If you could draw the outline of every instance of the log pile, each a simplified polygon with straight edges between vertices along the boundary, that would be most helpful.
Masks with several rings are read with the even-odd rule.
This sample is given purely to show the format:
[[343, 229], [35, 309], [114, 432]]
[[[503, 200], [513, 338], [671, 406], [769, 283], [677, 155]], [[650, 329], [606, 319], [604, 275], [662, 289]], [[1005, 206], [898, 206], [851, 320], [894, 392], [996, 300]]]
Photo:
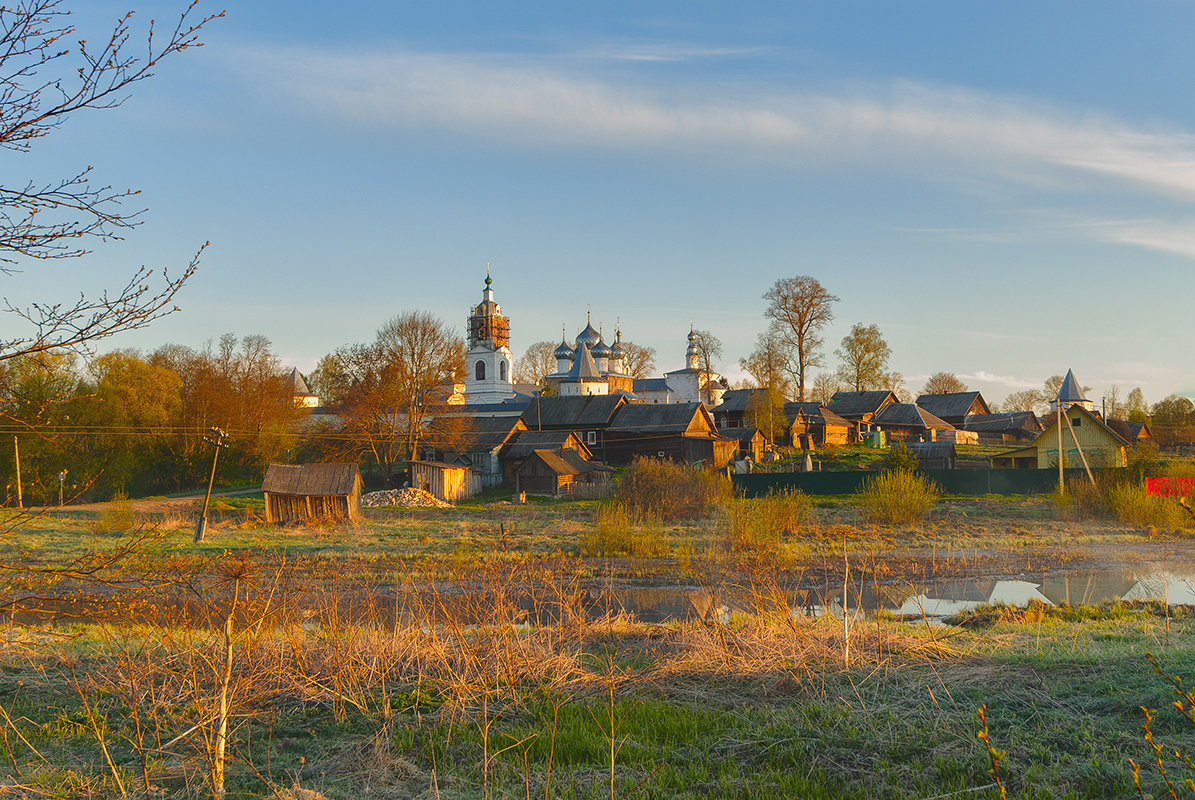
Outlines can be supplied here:
[[451, 504], [438, 499], [429, 492], [414, 488], [405, 488], [379, 491], [363, 494], [360, 501], [362, 507], [372, 508], [396, 506], [410, 508], [452, 508]]

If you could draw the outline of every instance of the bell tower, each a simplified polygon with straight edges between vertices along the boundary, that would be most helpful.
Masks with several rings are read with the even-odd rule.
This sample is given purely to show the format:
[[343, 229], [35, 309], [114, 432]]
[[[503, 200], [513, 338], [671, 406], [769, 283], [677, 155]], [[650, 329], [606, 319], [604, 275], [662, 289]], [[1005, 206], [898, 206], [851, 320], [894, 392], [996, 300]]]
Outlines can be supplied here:
[[467, 403], [472, 404], [501, 402], [514, 396], [512, 368], [513, 357], [509, 345], [509, 319], [502, 314], [500, 306], [495, 300], [488, 266], [481, 303], [472, 308], [468, 320], [468, 340], [469, 348], [466, 358], [465, 394]]

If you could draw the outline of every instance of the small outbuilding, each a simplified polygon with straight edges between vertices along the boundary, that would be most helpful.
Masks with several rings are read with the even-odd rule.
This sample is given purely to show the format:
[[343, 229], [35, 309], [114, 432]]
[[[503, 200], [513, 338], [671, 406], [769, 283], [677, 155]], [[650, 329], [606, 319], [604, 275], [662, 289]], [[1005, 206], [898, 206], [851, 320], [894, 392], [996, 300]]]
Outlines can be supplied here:
[[520, 461], [515, 471], [516, 491], [559, 497], [571, 497], [575, 499], [592, 499], [608, 496], [613, 489], [613, 470], [606, 466], [589, 461], [577, 450], [567, 449], [560, 451], [544, 449], [536, 449], [527, 457]]
[[339, 463], [322, 463], [299, 465], [271, 464], [267, 469], [262, 489], [265, 501], [266, 523], [336, 519], [354, 521], [361, 518], [360, 503], [362, 480], [357, 464]]
[[412, 486], [430, 493], [439, 500], [452, 503], [475, 496], [482, 489], [482, 480], [472, 467], [435, 461], [418, 460], [410, 462], [410, 473]]

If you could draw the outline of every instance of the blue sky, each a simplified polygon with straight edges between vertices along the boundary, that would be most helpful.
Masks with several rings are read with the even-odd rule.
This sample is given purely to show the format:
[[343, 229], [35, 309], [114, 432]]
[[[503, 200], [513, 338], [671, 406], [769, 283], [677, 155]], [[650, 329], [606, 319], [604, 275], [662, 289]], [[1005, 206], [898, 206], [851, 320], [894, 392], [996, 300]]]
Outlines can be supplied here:
[[[180, 268], [205, 239], [212, 243], [172, 318], [108, 346], [198, 345], [225, 332], [267, 334], [286, 361], [305, 370], [340, 345], [367, 340], [388, 317], [408, 309], [427, 309], [462, 329], [490, 262], [498, 300], [512, 320], [512, 350], [583, 327], [587, 303], [608, 332], [619, 317], [626, 338], [656, 347], [661, 371], [680, 366], [690, 319], [725, 342], [722, 370], [732, 378], [764, 326], [762, 293], [779, 277], [810, 274], [841, 298], [826, 336], [826, 363], [852, 323], [878, 324], [892, 347], [892, 363], [914, 393], [934, 371], [953, 371], [992, 401], [1072, 368], [1097, 399], [1112, 385], [1142, 388], [1151, 403], [1172, 392], [1195, 393], [1189, 358], [1195, 191], [1195, 56], [1185, 37], [1195, 23], [1195, 5], [1181, 2], [1097, 3], [468, 3], [296, 2], [257, 1], [234, 6], [205, 33], [206, 46], [170, 60], [119, 109], [77, 117], [27, 155], [4, 153], [6, 175], [49, 176], [91, 163], [100, 181], [139, 188], [148, 211], [143, 227], [77, 264], [34, 265], [5, 281], [4, 295], [16, 303], [102, 286], [142, 264]], [[93, 39], [126, 5], [90, 0], [75, 20]], [[138, 11], [171, 20], [178, 5], [162, 0]]]

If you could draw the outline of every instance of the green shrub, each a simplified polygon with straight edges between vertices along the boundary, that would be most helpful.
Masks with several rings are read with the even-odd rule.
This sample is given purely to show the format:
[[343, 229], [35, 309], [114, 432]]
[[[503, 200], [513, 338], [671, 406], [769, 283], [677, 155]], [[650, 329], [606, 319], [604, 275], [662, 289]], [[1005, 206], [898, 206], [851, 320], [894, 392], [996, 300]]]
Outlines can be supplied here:
[[904, 442], [895, 442], [885, 455], [885, 468], [891, 470], [916, 471], [920, 464], [919, 460]]
[[807, 495], [799, 491], [790, 489], [754, 499], [734, 499], [726, 503], [728, 544], [733, 552], [762, 552], [773, 551], [783, 538], [800, 532], [808, 526], [812, 517], [812, 504]]
[[1115, 479], [1102, 477], [1094, 484], [1085, 477], [1068, 479], [1065, 485], [1065, 491], [1059, 493], [1056, 489], [1052, 496], [1061, 517], [1066, 520], [1097, 519], [1110, 519], [1113, 515], [1108, 499], [1111, 488], [1115, 483]]
[[865, 482], [859, 491], [865, 518], [871, 522], [895, 524], [917, 522], [923, 519], [937, 503], [942, 492], [939, 486], [922, 475], [904, 470], [888, 470]]
[[616, 500], [608, 500], [598, 504], [592, 530], [581, 535], [580, 544], [582, 554], [589, 556], [613, 556], [652, 557], [667, 554], [662, 524], [658, 518], [650, 515], [644, 516], [631, 511], [624, 503]]
[[733, 496], [729, 479], [722, 474], [663, 460], [637, 458], [616, 484], [614, 496], [636, 518], [654, 517], [666, 521], [695, 518], [706, 516], [717, 506]]
[[134, 522], [134, 516], [132, 504], [127, 495], [123, 489], [118, 489], [114, 492], [109, 508], [103, 512], [91, 527], [92, 532], [96, 534], [117, 533], [132, 529]]
[[1121, 522], [1143, 527], [1152, 526], [1164, 530], [1178, 530], [1191, 522], [1190, 516], [1180, 507], [1175, 499], [1148, 495], [1144, 486], [1137, 483], [1121, 483], [1111, 487], [1107, 494], [1107, 502], [1113, 516]]

